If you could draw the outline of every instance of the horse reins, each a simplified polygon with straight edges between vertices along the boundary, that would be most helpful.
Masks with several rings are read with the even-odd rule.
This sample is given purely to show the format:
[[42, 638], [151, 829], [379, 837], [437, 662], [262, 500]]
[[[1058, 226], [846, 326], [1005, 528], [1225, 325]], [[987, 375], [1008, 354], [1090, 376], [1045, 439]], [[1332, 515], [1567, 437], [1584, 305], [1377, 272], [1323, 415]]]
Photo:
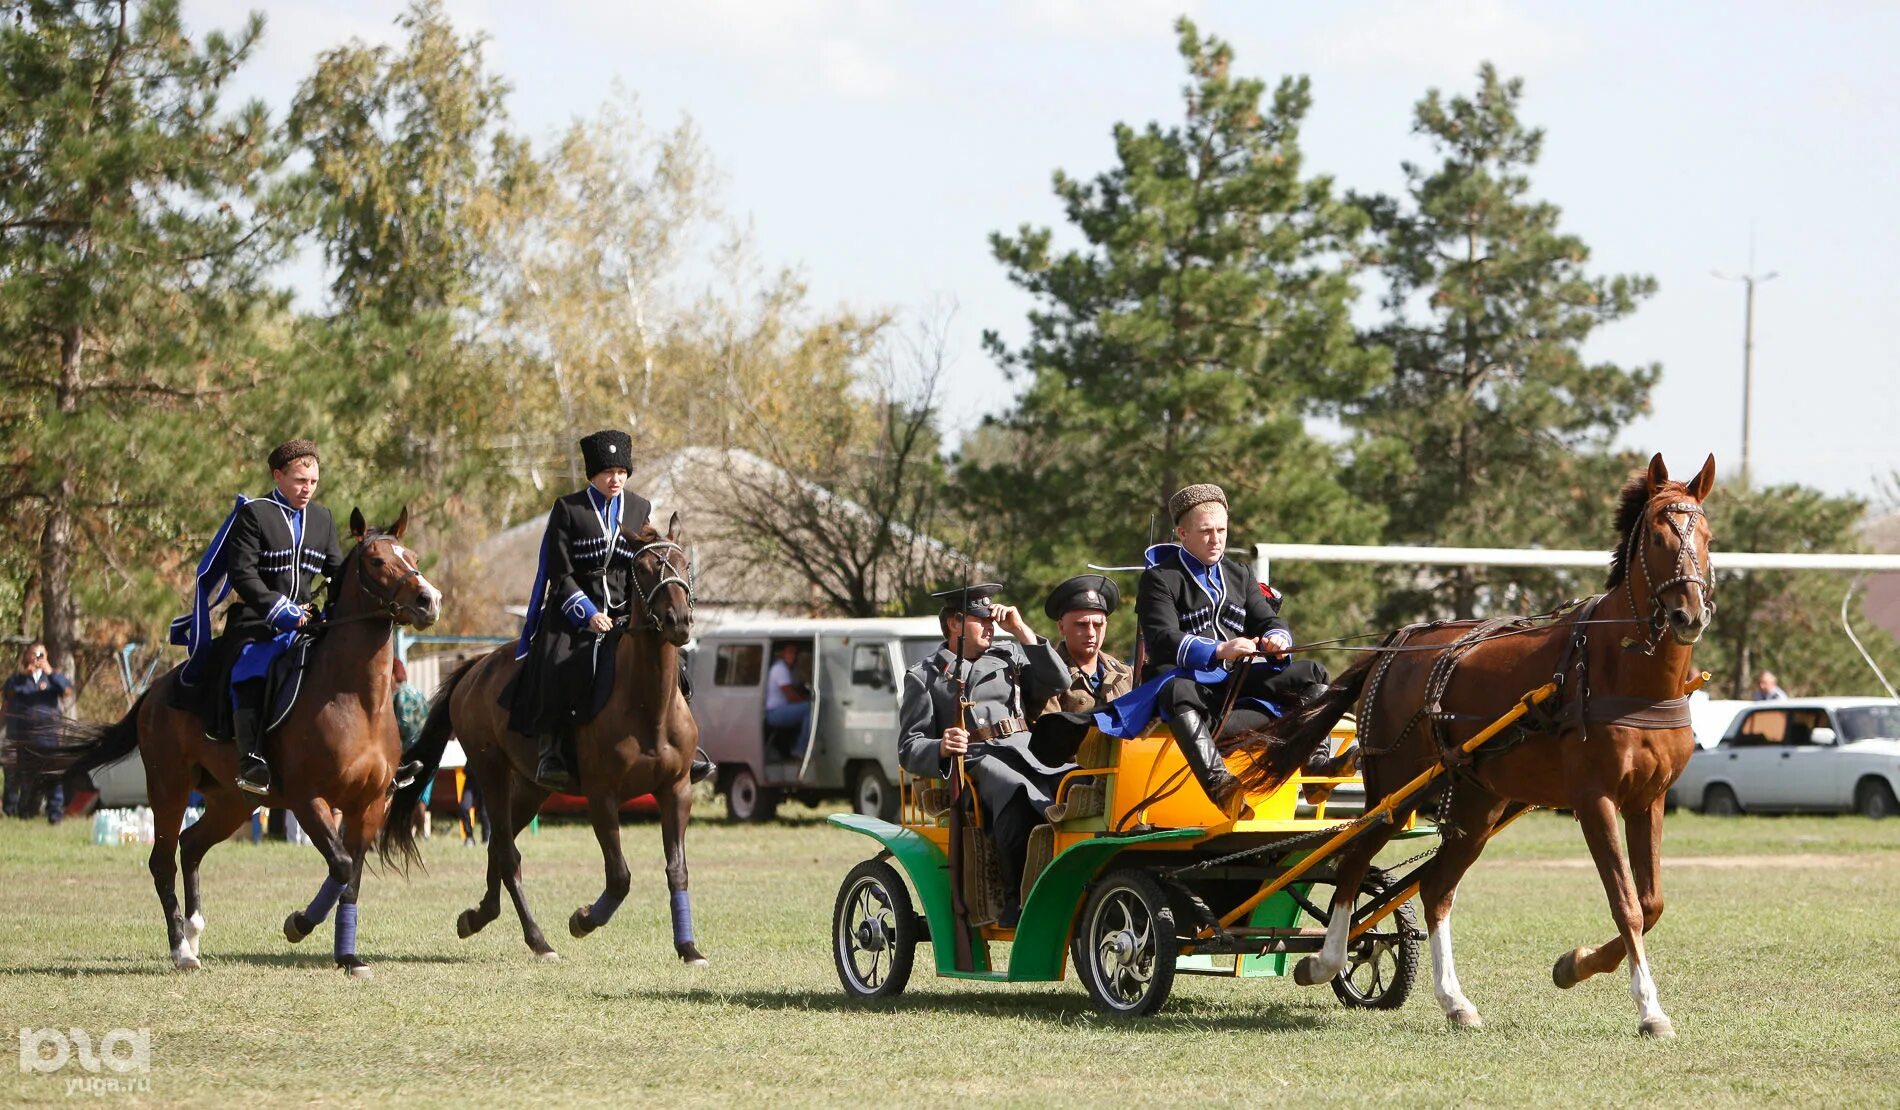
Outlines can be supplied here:
[[689, 612], [695, 605], [696, 560], [683, 546], [668, 540], [657, 540], [644, 545], [634, 552], [631, 570], [636, 589], [641, 589], [639, 560], [641, 556], [656, 550], [678, 551], [687, 561], [686, 577], [682, 577], [670, 558], [662, 556], [660, 560], [663, 570], [654, 585], [642, 593], [642, 606], [645, 622], [652, 631], [661, 631], [661, 624], [652, 602], [667, 585], [680, 585], [686, 592]]

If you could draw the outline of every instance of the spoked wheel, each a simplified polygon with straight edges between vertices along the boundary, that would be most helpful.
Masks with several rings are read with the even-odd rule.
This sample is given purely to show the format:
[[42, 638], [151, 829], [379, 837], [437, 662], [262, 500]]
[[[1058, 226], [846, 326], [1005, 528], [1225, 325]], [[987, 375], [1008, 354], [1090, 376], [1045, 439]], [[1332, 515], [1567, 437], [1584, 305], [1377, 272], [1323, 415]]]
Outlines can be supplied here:
[[[1419, 960], [1419, 930], [1415, 908], [1409, 900], [1348, 946], [1347, 965], [1333, 980], [1331, 986], [1339, 1000], [1348, 1007], [1391, 1010], [1402, 1007], [1415, 981]], [[1388, 888], [1383, 876], [1373, 872], [1363, 882], [1354, 906], [1355, 912], [1382, 899]]]
[[840, 980], [849, 996], [866, 999], [894, 997], [904, 990], [911, 973], [915, 948], [921, 933], [908, 890], [894, 868], [880, 859], [862, 861], [845, 877], [834, 908], [833, 940], [834, 958]]
[[1104, 1013], [1120, 1016], [1145, 1016], [1155, 1012], [1166, 1002], [1174, 979], [1178, 945], [1174, 915], [1162, 885], [1145, 870], [1123, 869], [1098, 880], [1084, 906], [1071, 951], [1079, 975], [1094, 1002]]

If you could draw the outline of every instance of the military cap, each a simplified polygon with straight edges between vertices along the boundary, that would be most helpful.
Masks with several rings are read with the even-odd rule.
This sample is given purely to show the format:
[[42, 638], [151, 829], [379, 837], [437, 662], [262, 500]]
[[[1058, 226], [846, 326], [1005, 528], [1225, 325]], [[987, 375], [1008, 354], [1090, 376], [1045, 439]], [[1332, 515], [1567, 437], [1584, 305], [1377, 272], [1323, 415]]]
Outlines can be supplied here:
[[272, 471], [283, 471], [289, 464], [301, 458], [307, 457], [320, 463], [316, 444], [312, 440], [298, 438], [289, 440], [277, 446], [268, 456], [268, 464]]
[[585, 437], [579, 441], [583, 456], [588, 479], [604, 470], [617, 467], [627, 471], [631, 469], [631, 438], [627, 433], [615, 430], [602, 430]]
[[1059, 584], [1050, 594], [1044, 605], [1044, 614], [1052, 620], [1059, 620], [1067, 613], [1080, 610], [1092, 610], [1111, 615], [1120, 604], [1119, 589], [1112, 580], [1100, 574], [1088, 574], [1071, 578]]
[[930, 595], [945, 602], [942, 612], [946, 614], [960, 612], [973, 617], [985, 618], [992, 617], [991, 596], [1004, 588], [1000, 583], [984, 582], [959, 586], [935, 592]]
[[1188, 485], [1175, 493], [1169, 500], [1168, 504], [1171, 520], [1177, 524], [1185, 514], [1197, 506], [1208, 503], [1218, 503], [1224, 507], [1228, 504], [1224, 491], [1217, 485], [1209, 483]]

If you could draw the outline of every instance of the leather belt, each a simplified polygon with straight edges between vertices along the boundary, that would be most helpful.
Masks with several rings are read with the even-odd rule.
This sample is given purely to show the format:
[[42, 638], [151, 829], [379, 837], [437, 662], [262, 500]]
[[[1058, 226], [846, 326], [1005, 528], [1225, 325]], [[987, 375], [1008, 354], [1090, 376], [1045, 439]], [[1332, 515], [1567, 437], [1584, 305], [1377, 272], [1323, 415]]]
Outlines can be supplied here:
[[996, 721], [989, 725], [970, 730], [970, 735], [973, 740], [980, 742], [988, 742], [1028, 730], [1028, 724], [1022, 717], [1010, 717]]

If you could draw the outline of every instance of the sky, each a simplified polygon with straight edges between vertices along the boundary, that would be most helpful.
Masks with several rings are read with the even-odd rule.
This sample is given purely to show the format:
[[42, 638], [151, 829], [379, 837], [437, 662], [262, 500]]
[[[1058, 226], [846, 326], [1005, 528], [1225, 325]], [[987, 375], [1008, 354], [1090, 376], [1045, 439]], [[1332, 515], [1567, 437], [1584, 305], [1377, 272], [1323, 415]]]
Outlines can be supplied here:
[[[989, 253], [991, 232], [1062, 224], [1050, 175], [1091, 176], [1110, 166], [1114, 124], [1178, 120], [1184, 76], [1171, 23], [1182, 13], [1235, 46], [1237, 72], [1268, 79], [1308, 74], [1315, 102], [1302, 135], [1308, 167], [1360, 192], [1402, 190], [1404, 161], [1430, 161], [1430, 148], [1410, 130], [1412, 107], [1428, 88], [1468, 92], [1482, 60], [1526, 81], [1521, 116], [1548, 133], [1533, 192], [1563, 208], [1563, 228], [1590, 244], [1594, 272], [1652, 274], [1661, 290], [1632, 317], [1600, 330], [1584, 352], [1593, 360], [1662, 365], [1652, 412], [1624, 432], [1619, 445], [1664, 453], [1673, 471], [1692, 472], [1710, 452], [1729, 478], [1740, 461], [1744, 287], [1713, 274], [1776, 273], [1756, 290], [1752, 471], [1756, 484], [1800, 483], [1883, 502], [1900, 458], [1900, 223], [1891, 207], [1900, 194], [1900, 5], [1873, 3], [1515, 3], [1508, 0], [1365, 0], [1357, 3], [1023, 0], [1008, 4], [847, 0], [697, 0], [693, 3], [447, 0], [457, 27], [489, 34], [488, 62], [511, 82], [513, 126], [543, 140], [625, 87], [655, 127], [691, 117], [721, 171], [725, 211], [751, 225], [762, 261], [799, 268], [817, 304], [919, 312], [949, 300], [957, 304], [946, 412], [954, 434], [1007, 407], [1015, 389], [979, 347], [984, 328], [1019, 338], [1029, 304]], [[185, 0], [194, 28], [233, 27], [253, 8], [269, 20], [258, 60], [231, 90], [282, 113], [319, 51], [350, 38], [395, 42], [394, 0]]]

